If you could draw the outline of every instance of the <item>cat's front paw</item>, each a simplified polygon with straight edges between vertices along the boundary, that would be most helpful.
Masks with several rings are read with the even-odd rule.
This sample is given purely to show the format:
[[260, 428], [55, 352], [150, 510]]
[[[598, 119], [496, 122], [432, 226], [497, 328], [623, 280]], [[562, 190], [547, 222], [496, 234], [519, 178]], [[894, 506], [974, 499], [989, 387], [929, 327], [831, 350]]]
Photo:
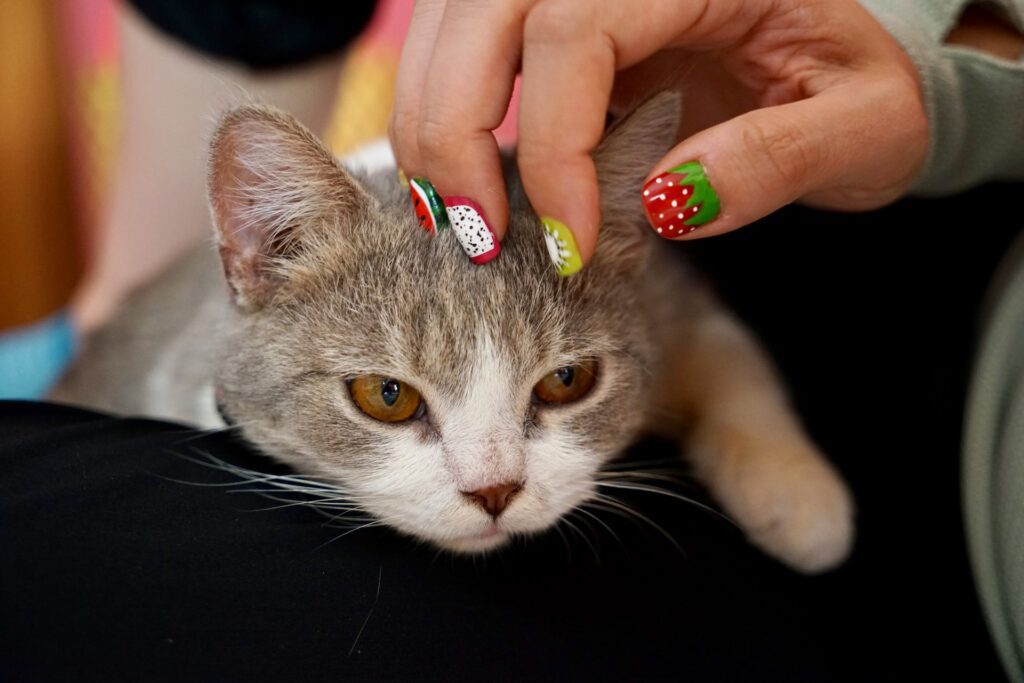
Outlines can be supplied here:
[[737, 430], [714, 437], [713, 465], [705, 471], [708, 484], [729, 515], [733, 517], [754, 544], [793, 568], [806, 573], [822, 572], [837, 566], [849, 555], [854, 539], [854, 506], [851, 494], [839, 475], [816, 448], [803, 437], [767, 439]]

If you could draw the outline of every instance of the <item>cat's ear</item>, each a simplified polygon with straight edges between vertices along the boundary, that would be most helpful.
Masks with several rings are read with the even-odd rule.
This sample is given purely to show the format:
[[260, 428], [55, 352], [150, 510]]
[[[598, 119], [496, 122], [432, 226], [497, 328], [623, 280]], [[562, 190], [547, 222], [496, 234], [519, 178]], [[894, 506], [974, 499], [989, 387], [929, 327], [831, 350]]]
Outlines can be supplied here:
[[593, 155], [597, 172], [601, 201], [602, 228], [597, 247], [597, 255], [603, 261], [631, 263], [642, 259], [649, 237], [641, 199], [641, 189], [645, 178], [655, 163], [661, 159], [674, 143], [681, 115], [682, 99], [677, 91], [663, 91], [647, 99], [628, 115], [611, 126]]
[[269, 108], [252, 105], [232, 110], [222, 119], [212, 138], [208, 171], [208, 194], [224, 271], [236, 303], [245, 310], [255, 310], [269, 303], [287, 277], [289, 261], [301, 251], [304, 239], [327, 223], [340, 223], [368, 209], [373, 200], [338, 164], [334, 157], [311, 132], [290, 116]]

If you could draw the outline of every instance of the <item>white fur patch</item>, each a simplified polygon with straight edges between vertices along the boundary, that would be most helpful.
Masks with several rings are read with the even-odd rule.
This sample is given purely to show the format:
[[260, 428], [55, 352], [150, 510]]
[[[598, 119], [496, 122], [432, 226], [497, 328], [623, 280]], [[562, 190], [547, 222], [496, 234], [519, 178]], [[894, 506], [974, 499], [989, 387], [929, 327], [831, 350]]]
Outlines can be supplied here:
[[[533, 533], [551, 527], [561, 516], [592, 495], [594, 471], [600, 466], [600, 459], [565, 430], [551, 424], [542, 434], [527, 437], [524, 424], [530, 387], [518, 386], [490, 336], [481, 331], [463, 396], [432, 407], [432, 418], [441, 433], [440, 441], [425, 441], [412, 430], [395, 430], [385, 446], [389, 452], [372, 475], [354, 479], [354, 492], [367, 510], [396, 529], [453, 550], [481, 552], [504, 542], [512, 535]], [[486, 535], [494, 520], [461, 492], [512, 482], [524, 485], [497, 521], [498, 534]]]

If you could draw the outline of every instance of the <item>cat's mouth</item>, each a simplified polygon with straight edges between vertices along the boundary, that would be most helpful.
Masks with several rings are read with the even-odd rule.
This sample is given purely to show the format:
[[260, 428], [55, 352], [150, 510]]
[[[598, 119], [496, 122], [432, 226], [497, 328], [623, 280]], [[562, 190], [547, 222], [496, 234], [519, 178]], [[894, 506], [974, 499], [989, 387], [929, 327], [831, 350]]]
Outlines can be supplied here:
[[441, 546], [453, 551], [464, 553], [482, 553], [498, 547], [506, 543], [512, 535], [496, 523], [491, 523], [480, 532], [475, 534], [447, 539], [437, 543]]

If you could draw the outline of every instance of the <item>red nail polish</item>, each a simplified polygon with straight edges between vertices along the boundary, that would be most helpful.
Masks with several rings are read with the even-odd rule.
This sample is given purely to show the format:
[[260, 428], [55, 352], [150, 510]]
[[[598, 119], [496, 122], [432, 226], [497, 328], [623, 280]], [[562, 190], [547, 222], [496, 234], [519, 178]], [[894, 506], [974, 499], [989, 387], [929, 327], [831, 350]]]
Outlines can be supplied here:
[[481, 265], [493, 260], [500, 252], [500, 243], [484, 217], [483, 209], [474, 201], [465, 197], [446, 197], [444, 200], [449, 224], [463, 249], [474, 264]]
[[646, 184], [643, 189], [643, 203], [651, 224], [659, 235], [666, 238], [675, 238], [689, 233], [718, 216], [720, 205], [717, 195], [706, 178], [703, 167], [699, 162], [689, 162], [658, 176]]

